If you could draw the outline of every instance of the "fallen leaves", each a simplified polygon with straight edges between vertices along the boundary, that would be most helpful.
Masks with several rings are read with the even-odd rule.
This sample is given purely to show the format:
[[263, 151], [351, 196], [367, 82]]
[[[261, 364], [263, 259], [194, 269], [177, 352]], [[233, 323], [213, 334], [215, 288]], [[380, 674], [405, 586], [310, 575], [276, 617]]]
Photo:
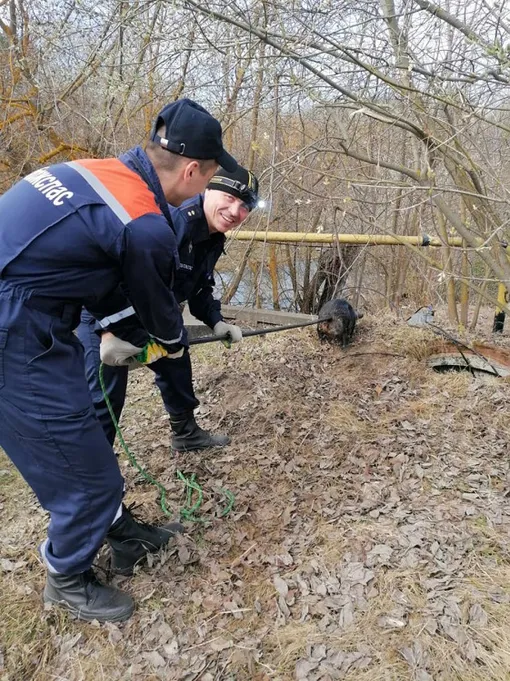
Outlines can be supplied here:
[[[100, 676], [105, 668], [111, 681], [147, 678], [164, 681], [211, 681], [228, 679], [322, 681], [364, 678], [400, 678], [412, 681], [447, 681], [453, 678], [495, 681], [509, 672], [505, 650], [510, 649], [510, 574], [506, 567], [510, 553], [510, 470], [508, 443], [502, 435], [510, 389], [507, 384], [482, 384], [473, 391], [470, 377], [453, 379], [432, 374], [413, 358], [350, 358], [348, 352], [318, 346], [314, 339], [300, 334], [247, 343], [237, 353], [194, 356], [196, 389], [205, 408], [197, 417], [204, 427], [229, 431], [234, 444], [220, 452], [167, 456], [168, 425], [150, 375], [139, 372], [131, 397], [126, 406], [124, 432], [130, 446], [165, 485], [173, 511], [182, 503], [182, 486], [175, 481], [175, 468], [195, 473], [213, 491], [225, 486], [237, 495], [233, 513], [224, 520], [213, 518], [218, 499], [207, 498], [212, 522], [188, 526], [190, 533], [120, 586], [134, 595], [138, 609], [130, 622], [89, 627], [47, 614], [38, 624], [38, 635], [52, 641], [47, 658], [53, 677], [74, 681]], [[41, 533], [41, 518], [31, 536], [33, 504], [19, 523], [6, 526], [0, 569], [5, 591], [33, 612], [38, 608], [42, 570], [30, 553]], [[144, 483], [133, 486], [137, 474], [125, 467], [130, 496], [142, 503], [147, 520], [163, 521], [154, 490]], [[391, 328], [383, 327], [371, 340], [391, 342]], [[30, 658], [19, 643], [20, 657]]]
[[330, 679], [342, 679], [350, 672], [354, 670], [361, 670], [367, 667], [371, 664], [372, 660], [371, 656], [362, 651], [348, 652], [340, 650], [328, 649], [323, 645], [321, 646], [316, 646], [311, 650], [309, 659], [301, 659], [296, 663], [295, 672], [295, 677], [296, 681], [327, 681]]
[[28, 563], [24, 560], [13, 561], [8, 559], [2, 558], [0, 561], [0, 569], [5, 572], [11, 573], [16, 572], [24, 568]]

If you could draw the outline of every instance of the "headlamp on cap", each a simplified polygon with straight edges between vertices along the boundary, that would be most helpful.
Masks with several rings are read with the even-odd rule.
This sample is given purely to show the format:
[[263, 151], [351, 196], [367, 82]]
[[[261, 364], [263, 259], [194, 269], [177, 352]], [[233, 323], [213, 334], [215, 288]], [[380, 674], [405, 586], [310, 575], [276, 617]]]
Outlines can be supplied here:
[[239, 165], [235, 172], [229, 172], [222, 168], [213, 176], [208, 185], [208, 189], [219, 190], [239, 198], [250, 212], [257, 207], [259, 202], [258, 191], [258, 181], [255, 175]]
[[[228, 188], [227, 192], [239, 198], [246, 206], [250, 213], [258, 204], [258, 195], [246, 184], [239, 181], [227, 177], [217, 176], [213, 176], [209, 184], [221, 185], [226, 188]], [[211, 189], [220, 189], [220, 187], [208, 187]]]

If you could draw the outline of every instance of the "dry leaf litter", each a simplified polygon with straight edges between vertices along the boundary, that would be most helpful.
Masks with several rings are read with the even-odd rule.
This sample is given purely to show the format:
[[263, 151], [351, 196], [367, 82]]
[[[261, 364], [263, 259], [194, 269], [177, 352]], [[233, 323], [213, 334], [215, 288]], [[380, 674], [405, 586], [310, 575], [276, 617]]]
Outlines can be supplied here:
[[[208, 522], [188, 526], [189, 533], [129, 579], [117, 580], [137, 601], [136, 615], [124, 625], [79, 624], [60, 611], [42, 607], [40, 594], [45, 576], [34, 548], [43, 535], [47, 519], [2, 454], [0, 476], [2, 614], [0, 625], [0, 681], [70, 681], [89, 680], [276, 681], [390, 680], [435, 681], [509, 679], [510, 660], [510, 557], [509, 380], [474, 377], [466, 372], [442, 375], [428, 369], [425, 358], [436, 338], [427, 331], [409, 328], [389, 316], [361, 322], [356, 340], [346, 351], [319, 343], [312, 329], [247, 341], [229, 351], [216, 344], [193, 351], [195, 383], [202, 405], [197, 415], [202, 425], [231, 434], [233, 443], [222, 451], [169, 455], [169, 425], [149, 370], [132, 371], [122, 430], [136, 457], [167, 487], [171, 508], [178, 509], [184, 502], [183, 487], [175, 472], [195, 473], [204, 490], [203, 516]], [[163, 521], [156, 493], [121, 456], [121, 465], [128, 482], [128, 503], [137, 502], [146, 520]], [[226, 519], [217, 517], [224, 506], [223, 488], [236, 494], [235, 508]], [[510, 347], [507, 334], [495, 342]]]

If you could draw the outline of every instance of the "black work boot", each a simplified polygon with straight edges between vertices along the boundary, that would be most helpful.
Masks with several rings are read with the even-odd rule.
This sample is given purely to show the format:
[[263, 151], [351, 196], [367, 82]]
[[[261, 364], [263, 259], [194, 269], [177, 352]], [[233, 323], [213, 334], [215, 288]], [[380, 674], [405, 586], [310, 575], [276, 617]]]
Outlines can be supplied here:
[[230, 438], [226, 435], [221, 434], [215, 435], [199, 427], [195, 419], [193, 410], [175, 415], [170, 415], [171, 428], [173, 432], [171, 444], [172, 450], [181, 451], [186, 451], [199, 450], [208, 448], [223, 447], [230, 443]]
[[130, 510], [123, 505], [123, 511], [121, 516], [111, 527], [106, 537], [111, 549], [111, 567], [114, 573], [122, 575], [132, 575], [135, 567], [150, 553], [155, 552], [167, 544], [173, 536], [184, 532], [184, 526], [179, 523], [170, 523], [160, 527], [142, 522], [134, 518]]
[[97, 578], [93, 570], [89, 569], [85, 572], [74, 575], [65, 575], [48, 572], [43, 596], [44, 602], [58, 605], [66, 609], [80, 620], [90, 621], [95, 619], [101, 622], [119, 622], [127, 620], [133, 613], [135, 604], [131, 596], [115, 587], [102, 584]]

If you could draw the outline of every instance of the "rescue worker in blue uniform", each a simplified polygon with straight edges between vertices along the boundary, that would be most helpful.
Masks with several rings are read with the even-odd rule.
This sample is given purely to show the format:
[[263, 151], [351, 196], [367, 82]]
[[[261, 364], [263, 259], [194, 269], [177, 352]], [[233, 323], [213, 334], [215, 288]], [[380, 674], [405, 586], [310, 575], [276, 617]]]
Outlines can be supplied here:
[[181, 357], [187, 344], [180, 308], [171, 290], [178, 258], [175, 236], [169, 225], [168, 202], [176, 205], [204, 190], [219, 164], [234, 170], [238, 163], [223, 149], [220, 123], [198, 104], [184, 98], [167, 106], [159, 113], [145, 151], [138, 146], [117, 159], [90, 159], [58, 164], [32, 172], [0, 197], [0, 444], [51, 516], [46, 540], [39, 549], [48, 571], [43, 600], [62, 605], [83, 620], [122, 621], [131, 615], [135, 605], [130, 595], [98, 580], [91, 566], [105, 538], [110, 545], [114, 572], [130, 575], [135, 564], [149, 552], [158, 549], [183, 527], [177, 524], [160, 527], [138, 522], [122, 503], [124, 484], [116, 457], [95, 414], [85, 375], [83, 346], [74, 333], [84, 306], [100, 317], [109, 314], [110, 294], [122, 284], [142, 323], [171, 357]]
[[[177, 208], [169, 206], [172, 222], [178, 245], [180, 266], [176, 273], [173, 293], [178, 303], [188, 302], [191, 313], [213, 329], [218, 336], [229, 333], [233, 343], [242, 340], [241, 328], [224, 322], [221, 312], [221, 302], [213, 297], [214, 279], [213, 274], [216, 263], [224, 249], [225, 234], [241, 224], [258, 203], [258, 179], [250, 172], [239, 165], [233, 173], [221, 168], [215, 174], [204, 193], [190, 199]], [[166, 410], [169, 414], [172, 433], [171, 447], [177, 452], [225, 446], [231, 441], [227, 435], [213, 434], [199, 427], [194, 416], [194, 410], [199, 404], [193, 389], [192, 370], [189, 352], [185, 349], [182, 358], [171, 360], [164, 357], [148, 365], [153, 372]], [[109, 333], [104, 335], [102, 349], [104, 362], [103, 375], [106, 391], [117, 420], [120, 418], [126, 395], [128, 366], [119, 366], [126, 358], [126, 352], [133, 354], [140, 348], [131, 346], [116, 338], [126, 339], [143, 346], [149, 339], [129, 302], [120, 294], [116, 312], [100, 322], [100, 327]], [[98, 417], [110, 442], [115, 441], [115, 427], [110, 416], [99, 380], [100, 346], [96, 319], [84, 310], [77, 333], [85, 348], [87, 377]]]

